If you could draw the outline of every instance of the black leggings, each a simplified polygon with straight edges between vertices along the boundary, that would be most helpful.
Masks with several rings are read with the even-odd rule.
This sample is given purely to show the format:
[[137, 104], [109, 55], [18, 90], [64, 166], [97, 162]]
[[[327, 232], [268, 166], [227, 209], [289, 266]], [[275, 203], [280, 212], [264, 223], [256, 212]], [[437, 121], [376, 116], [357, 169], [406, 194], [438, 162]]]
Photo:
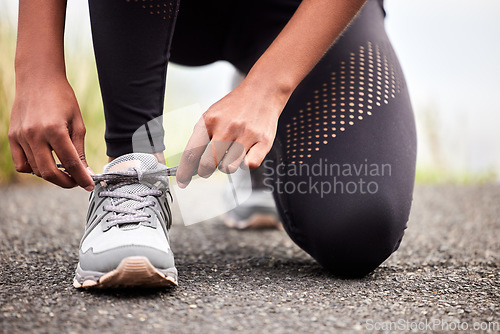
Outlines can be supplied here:
[[[273, 148], [261, 167], [264, 174], [264, 183], [272, 189], [286, 231], [295, 242], [332, 273], [342, 276], [363, 276], [377, 267], [397, 249], [403, 236], [411, 207], [416, 159], [416, 138], [413, 114], [403, 74], [384, 29], [384, 8], [381, 0], [369, 0], [359, 14], [318, 64], [296, 89], [280, 117], [277, 135]], [[109, 156], [118, 156], [132, 151], [131, 137], [136, 129], [162, 114], [166, 71], [168, 59], [180, 64], [197, 66], [220, 60], [227, 60], [243, 73], [247, 72], [292, 16], [300, 0], [259, 0], [245, 1], [223, 0], [182, 0], [174, 35], [173, 31], [179, 4], [176, 0], [90, 0], [93, 38], [106, 119], [106, 139]], [[161, 130], [151, 136], [161, 138]]]

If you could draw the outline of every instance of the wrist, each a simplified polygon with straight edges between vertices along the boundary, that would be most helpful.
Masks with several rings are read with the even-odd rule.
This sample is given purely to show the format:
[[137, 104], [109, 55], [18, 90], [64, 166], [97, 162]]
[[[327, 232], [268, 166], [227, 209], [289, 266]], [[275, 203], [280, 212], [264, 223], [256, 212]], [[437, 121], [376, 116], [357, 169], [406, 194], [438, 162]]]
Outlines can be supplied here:
[[270, 69], [272, 68], [267, 69], [262, 66], [258, 66], [261, 64], [256, 63], [252, 69], [251, 69], [246, 78], [246, 81], [262, 89], [273, 91], [273, 92], [282, 96], [289, 98], [295, 89], [298, 84], [293, 78], [291, 73], [288, 71], [284, 72], [276, 69], [276, 68]]
[[245, 79], [241, 84], [245, 89], [249, 91], [252, 99], [258, 98], [266, 101], [270, 104], [275, 106], [275, 108], [279, 110], [278, 117], [296, 87], [292, 80], [285, 77], [281, 77], [278, 75], [273, 75], [272, 72], [262, 71], [252, 68]]
[[45, 45], [34, 47], [27, 47], [25, 43], [18, 43], [14, 64], [15, 70], [16, 83], [35, 82], [45, 83], [57, 79], [66, 79], [66, 73], [64, 55], [62, 47], [52, 47], [48, 41]]
[[64, 65], [62, 66], [45, 62], [23, 62], [16, 59], [15, 66], [15, 74], [16, 86], [17, 88], [29, 85], [40, 85], [45, 86], [50, 83], [53, 82], [67, 81]]

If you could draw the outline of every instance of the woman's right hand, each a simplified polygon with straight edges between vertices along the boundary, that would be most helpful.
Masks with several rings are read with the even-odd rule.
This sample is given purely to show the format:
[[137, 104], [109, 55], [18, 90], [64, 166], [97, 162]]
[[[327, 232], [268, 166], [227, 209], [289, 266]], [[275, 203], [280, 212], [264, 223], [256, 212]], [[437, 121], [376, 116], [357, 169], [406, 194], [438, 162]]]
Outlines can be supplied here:
[[[32, 79], [29, 83], [17, 83], [16, 94], [12, 110], [9, 132], [10, 149], [16, 170], [22, 173], [28, 173], [32, 172], [43, 179], [65, 188], [70, 188], [78, 185], [89, 191], [93, 190], [94, 186], [85, 158], [84, 145], [85, 128], [79, 107], [73, 91], [66, 78], [45, 77], [41, 80]], [[58, 169], [52, 153], [53, 150], [64, 167], [65, 171]]]

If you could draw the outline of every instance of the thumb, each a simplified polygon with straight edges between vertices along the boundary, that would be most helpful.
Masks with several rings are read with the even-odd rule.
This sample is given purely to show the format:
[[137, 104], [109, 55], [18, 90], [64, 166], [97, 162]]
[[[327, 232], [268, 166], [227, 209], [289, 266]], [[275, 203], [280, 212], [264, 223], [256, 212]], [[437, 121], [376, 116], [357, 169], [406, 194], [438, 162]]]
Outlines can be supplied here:
[[83, 123], [83, 119], [79, 118], [81, 119], [76, 120], [73, 125], [70, 129], [70, 136], [79, 158], [85, 168], [88, 168], [88, 164], [86, 160], [85, 151], [85, 139], [86, 129]]
[[[95, 174], [92, 170], [88, 165], [86, 158], [85, 151], [85, 135], [86, 131], [84, 126], [82, 123], [82, 127], [79, 129], [74, 129], [72, 138], [71, 139], [76, 150], [79, 158], [88, 174], [90, 179], [90, 176]], [[89, 186], [88, 189], [86, 187], [86, 190], [91, 190]]]
[[79, 158], [85, 168], [89, 168], [86, 158], [85, 152], [84, 135], [80, 135], [82, 136], [76, 136], [72, 138], [73, 144], [77, 152]]

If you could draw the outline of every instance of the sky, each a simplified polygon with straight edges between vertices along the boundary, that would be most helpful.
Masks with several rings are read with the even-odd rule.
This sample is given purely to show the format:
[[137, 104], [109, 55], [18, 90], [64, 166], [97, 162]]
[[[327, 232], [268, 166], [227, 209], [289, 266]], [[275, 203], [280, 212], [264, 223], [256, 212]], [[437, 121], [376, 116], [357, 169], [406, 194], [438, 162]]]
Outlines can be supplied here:
[[[472, 170], [485, 170], [491, 166], [500, 172], [500, 107], [498, 100], [500, 89], [500, 24], [498, 20], [500, 13], [500, 0], [478, 0], [474, 1], [454, 0], [388, 0], [386, 4], [388, 14], [386, 26], [404, 69], [418, 120], [427, 119], [419, 123], [421, 128], [428, 126], [436, 126], [442, 138], [445, 158], [450, 163]], [[425, 159], [423, 151], [420, 158]]]
[[[431, 165], [436, 163], [436, 159], [445, 163], [448, 168], [458, 171], [465, 170], [476, 172], [495, 170], [500, 176], [500, 106], [497, 100], [500, 92], [500, 25], [498, 18], [500, 14], [500, 0], [386, 0], [385, 5], [387, 13], [386, 28], [404, 70], [416, 116], [419, 139], [419, 165]], [[197, 102], [205, 109], [229, 91], [235, 75], [234, 70], [225, 62], [194, 69], [173, 66], [169, 68], [167, 90], [167, 110], [184, 107]], [[86, 47], [90, 50], [91, 43], [87, 4], [86, 0], [68, 0], [66, 36], [68, 46]], [[0, 0], [0, 10], [7, 10], [15, 21], [17, 0]], [[437, 143], [429, 138], [439, 138]]]

